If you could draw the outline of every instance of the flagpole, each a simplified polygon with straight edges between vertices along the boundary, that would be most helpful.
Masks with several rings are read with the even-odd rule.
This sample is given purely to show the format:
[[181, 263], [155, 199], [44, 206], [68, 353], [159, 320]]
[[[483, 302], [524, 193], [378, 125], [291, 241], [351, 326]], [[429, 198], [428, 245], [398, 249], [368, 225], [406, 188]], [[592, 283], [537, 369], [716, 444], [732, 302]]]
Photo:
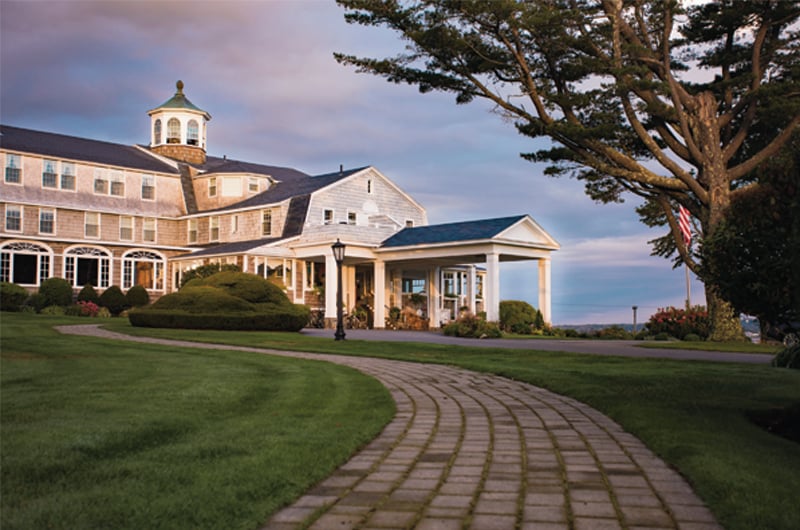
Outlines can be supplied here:
[[[689, 211], [682, 205], [679, 205], [679, 214], [678, 219], [679, 229], [686, 247], [686, 254], [689, 255], [691, 248], [691, 242], [692, 236], [691, 232], [690, 215]], [[686, 289], [687, 293], [686, 302], [686, 307], [687, 311], [691, 309], [691, 302], [690, 279], [688, 263], [688, 258], [684, 261], [685, 267]]]
[[686, 290], [687, 291], [686, 306], [687, 311], [691, 309], [691, 300], [690, 277], [688, 264], [685, 263]]

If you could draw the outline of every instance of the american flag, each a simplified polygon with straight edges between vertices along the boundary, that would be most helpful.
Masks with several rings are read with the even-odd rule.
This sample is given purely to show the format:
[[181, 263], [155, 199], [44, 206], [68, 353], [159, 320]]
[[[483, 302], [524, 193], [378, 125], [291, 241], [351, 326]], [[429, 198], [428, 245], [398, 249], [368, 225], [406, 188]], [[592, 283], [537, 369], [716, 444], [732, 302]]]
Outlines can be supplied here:
[[679, 227], [684, 241], [687, 246], [691, 245], [692, 233], [691, 235], [690, 215], [688, 210], [684, 206], [680, 205], [679, 208]]

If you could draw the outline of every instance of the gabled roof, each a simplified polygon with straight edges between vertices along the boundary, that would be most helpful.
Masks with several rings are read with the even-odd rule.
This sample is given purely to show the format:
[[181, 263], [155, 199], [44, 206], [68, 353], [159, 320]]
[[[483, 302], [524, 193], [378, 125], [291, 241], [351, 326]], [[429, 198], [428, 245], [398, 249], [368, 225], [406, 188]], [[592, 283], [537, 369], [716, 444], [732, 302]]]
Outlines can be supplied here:
[[178, 174], [178, 170], [174, 167], [151, 156], [134, 146], [125, 145], [21, 128], [5, 125], [0, 125], [0, 147], [10, 150], [30, 153], [57, 158], [83, 161], [98, 164], [116, 166], [140, 170], [174, 174]]
[[278, 203], [293, 197], [307, 195], [350, 176], [363, 170], [367, 167], [341, 171], [312, 177], [308, 176], [292, 178], [288, 178], [272, 185], [269, 189], [252, 197], [225, 207], [210, 211], [215, 212], [263, 206]]
[[387, 248], [426, 244], [448, 243], [491, 239], [528, 216], [519, 214], [518, 216], [461, 222], [405, 228], [387, 239], [381, 244], [381, 248]]
[[272, 237], [254, 240], [226, 243], [209, 246], [195, 252], [181, 255], [180, 258], [190, 258], [219, 255], [240, 254], [248, 251], [254, 248], [279, 241], [284, 237]]
[[201, 171], [208, 174], [239, 173], [247, 173], [261, 175], [268, 175], [279, 181], [288, 181], [305, 178], [310, 178], [309, 175], [298, 170], [290, 168], [251, 163], [232, 159], [207, 156], [206, 164], [194, 166]]

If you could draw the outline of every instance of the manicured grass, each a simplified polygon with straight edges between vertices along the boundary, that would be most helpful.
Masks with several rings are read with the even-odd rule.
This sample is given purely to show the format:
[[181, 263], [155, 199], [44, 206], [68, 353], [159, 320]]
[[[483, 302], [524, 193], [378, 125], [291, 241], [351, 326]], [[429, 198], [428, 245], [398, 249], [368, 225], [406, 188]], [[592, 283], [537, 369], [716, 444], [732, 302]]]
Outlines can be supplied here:
[[0, 317], [0, 421], [2, 428], [0, 525], [4, 530], [42, 528], [250, 529], [260, 527], [270, 514], [325, 477], [380, 431], [393, 415], [394, 405], [387, 390], [374, 380], [346, 367], [232, 351], [178, 348], [60, 335], [50, 327], [60, 323], [85, 323], [89, 320], [2, 313]]
[[748, 413], [786, 408], [800, 403], [800, 372], [763, 366], [671, 360], [619, 358], [561, 353], [481, 348], [478, 340], [475, 348], [416, 343], [348, 341], [339, 342], [296, 334], [204, 332], [131, 328], [122, 319], [111, 322], [111, 328], [127, 333], [231, 343], [272, 348], [365, 355], [457, 365], [474, 370], [495, 373], [534, 384], [581, 400], [609, 415], [687, 477], [697, 492], [709, 505], [727, 530], [778, 529], [800, 529], [800, 505], [796, 500], [800, 488], [800, 444], [768, 433], [748, 420]]
[[774, 355], [783, 348], [777, 344], [757, 344], [750, 342], [716, 342], [700, 341], [696, 342], [688, 341], [644, 341], [636, 345], [644, 348], [661, 349], [678, 349], [708, 351], [718, 351], [742, 353], [761, 353], [770, 355]]

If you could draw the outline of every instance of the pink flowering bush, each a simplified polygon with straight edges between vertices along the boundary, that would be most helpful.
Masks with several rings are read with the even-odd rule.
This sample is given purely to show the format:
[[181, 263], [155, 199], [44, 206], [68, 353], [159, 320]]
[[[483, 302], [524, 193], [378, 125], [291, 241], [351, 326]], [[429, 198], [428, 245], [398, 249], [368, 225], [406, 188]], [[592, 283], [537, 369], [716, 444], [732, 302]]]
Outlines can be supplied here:
[[89, 301], [78, 301], [76, 304], [80, 311], [80, 316], [97, 317], [100, 307], [96, 303]]
[[688, 335], [693, 334], [704, 340], [709, 336], [710, 330], [710, 322], [707, 310], [702, 306], [694, 306], [688, 310], [671, 307], [658, 309], [658, 312], [651, 316], [649, 321], [646, 326], [650, 334], [654, 335], [665, 333], [671, 336], [682, 340]]

